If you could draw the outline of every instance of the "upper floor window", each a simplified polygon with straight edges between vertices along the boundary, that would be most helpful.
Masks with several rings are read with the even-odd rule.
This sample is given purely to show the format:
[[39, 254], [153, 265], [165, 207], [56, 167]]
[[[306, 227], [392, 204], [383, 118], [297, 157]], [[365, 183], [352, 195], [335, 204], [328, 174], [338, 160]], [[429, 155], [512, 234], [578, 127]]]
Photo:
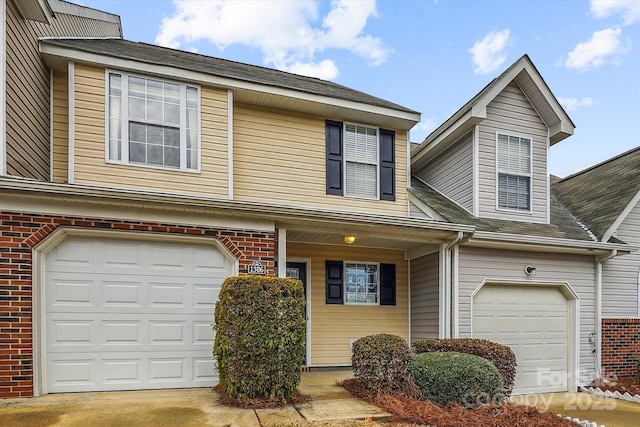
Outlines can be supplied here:
[[368, 126], [331, 121], [327, 120], [326, 125], [326, 190], [327, 194], [331, 194], [382, 200], [395, 200], [395, 132]]
[[200, 146], [199, 123], [199, 89], [195, 86], [120, 73], [108, 72], [107, 133], [107, 160], [121, 163], [143, 165], [187, 171], [195, 171], [199, 169]]
[[531, 211], [531, 139], [516, 136], [497, 133], [497, 140], [498, 200], [498, 208], [513, 209], [523, 211]]

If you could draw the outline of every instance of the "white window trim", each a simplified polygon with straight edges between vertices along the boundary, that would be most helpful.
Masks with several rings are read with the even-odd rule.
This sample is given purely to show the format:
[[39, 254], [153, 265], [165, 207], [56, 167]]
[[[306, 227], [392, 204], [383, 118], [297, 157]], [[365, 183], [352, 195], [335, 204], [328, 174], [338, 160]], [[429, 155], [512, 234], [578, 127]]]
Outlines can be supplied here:
[[[167, 171], [191, 173], [201, 173], [202, 160], [201, 91], [200, 85], [182, 82], [164, 78], [120, 71], [112, 69], [105, 69], [105, 163], [152, 169], [158, 169]], [[128, 126], [124, 125], [129, 122], [128, 113], [128, 85], [125, 85], [125, 77], [136, 77], [144, 79], [156, 79], [168, 83], [180, 85], [180, 122], [179, 126], [180, 138], [180, 167], [176, 168], [167, 166], [147, 164], [129, 162], [128, 135]], [[113, 160], [109, 158], [110, 119], [109, 114], [110, 101], [109, 74], [117, 74], [122, 77], [121, 100], [121, 160]], [[198, 145], [197, 156], [197, 168], [186, 169], [186, 157], [187, 153], [186, 144], [186, 87], [194, 87], [197, 92], [197, 141]], [[150, 121], [144, 123], [157, 124]]]
[[[533, 147], [534, 141], [532, 137], [528, 135], [520, 134], [509, 131], [496, 130], [494, 140], [495, 148], [495, 207], [497, 211], [501, 211], [513, 213], [517, 213], [530, 215], [533, 214]], [[498, 135], [501, 135], [517, 137], [522, 139], [526, 139], [530, 140], [529, 149], [530, 170], [529, 174], [518, 174], [518, 176], [525, 176], [529, 178], [529, 210], [524, 210], [512, 208], [500, 207], [499, 204], [499, 175], [501, 172], [499, 168], [499, 163], [498, 159], [499, 155], [498, 140]], [[512, 175], [514, 174], [507, 172], [502, 172]]]
[[[343, 305], [364, 306], [380, 306], [380, 263], [376, 262], [364, 261], [358, 261], [345, 260], [343, 263]], [[347, 302], [347, 264], [353, 264], [376, 265], [377, 289], [376, 296], [377, 303], [359, 302]]]
[[[344, 189], [343, 193], [344, 197], [368, 200], [380, 200], [380, 128], [378, 127], [352, 122], [343, 122], [343, 153], [344, 151], [343, 160], [343, 177]], [[377, 130], [376, 131], [377, 142], [376, 159], [376, 174], [377, 178], [376, 193], [376, 197], [371, 197], [351, 195], [347, 195], [347, 171], [346, 138], [346, 132], [347, 125], [352, 125], [358, 127], [363, 127]], [[360, 163], [359, 161], [354, 163]]]

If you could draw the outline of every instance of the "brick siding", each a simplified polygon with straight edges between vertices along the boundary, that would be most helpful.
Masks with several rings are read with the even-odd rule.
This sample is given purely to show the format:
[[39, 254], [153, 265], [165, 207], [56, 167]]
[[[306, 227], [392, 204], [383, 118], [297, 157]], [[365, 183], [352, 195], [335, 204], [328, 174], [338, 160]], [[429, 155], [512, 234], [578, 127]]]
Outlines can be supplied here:
[[607, 318], [602, 320], [602, 367], [603, 373], [607, 378], [616, 376], [620, 378], [628, 378], [638, 375], [638, 370], [636, 366], [637, 361], [640, 356], [640, 319], [636, 318]]
[[32, 312], [32, 248], [61, 226], [109, 230], [127, 230], [143, 232], [197, 236], [203, 236], [218, 239], [238, 260], [240, 274], [246, 274], [249, 265], [255, 261], [260, 261], [266, 267], [268, 275], [275, 275], [275, 233], [256, 232], [244, 230], [201, 227], [162, 223], [34, 214], [0, 213], [0, 398], [23, 397], [33, 396], [33, 350], [32, 341], [33, 335]]

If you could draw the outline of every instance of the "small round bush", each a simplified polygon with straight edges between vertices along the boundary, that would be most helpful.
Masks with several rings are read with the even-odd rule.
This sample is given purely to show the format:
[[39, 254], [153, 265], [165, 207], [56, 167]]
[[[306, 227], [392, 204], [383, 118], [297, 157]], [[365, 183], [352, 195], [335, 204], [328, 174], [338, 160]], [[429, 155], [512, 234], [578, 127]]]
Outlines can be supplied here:
[[422, 397], [442, 406], [457, 403], [465, 407], [472, 408], [488, 403], [497, 403], [503, 400], [503, 382], [502, 377], [496, 367], [490, 362], [483, 358], [468, 354], [453, 352], [430, 352], [415, 355], [408, 366], [408, 373], [422, 394]]
[[504, 392], [505, 396], [511, 395], [515, 381], [517, 362], [515, 354], [510, 347], [484, 339], [470, 338], [456, 338], [454, 339], [429, 339], [416, 341], [413, 345], [416, 353], [435, 352], [456, 352], [470, 354], [482, 357], [493, 363], [502, 375], [504, 383]]
[[223, 283], [215, 309], [215, 325], [216, 333], [213, 350], [219, 374], [220, 391], [233, 400], [246, 402], [253, 398], [277, 399], [283, 401], [290, 400], [294, 395], [300, 382], [301, 371], [305, 350], [305, 301], [302, 283], [294, 279], [247, 275], [227, 278]]
[[352, 348], [352, 365], [355, 377], [361, 386], [376, 392], [401, 389], [406, 383], [406, 374], [407, 366], [411, 358], [411, 350], [406, 341], [399, 336], [388, 334], [378, 334], [364, 337], [354, 341]]

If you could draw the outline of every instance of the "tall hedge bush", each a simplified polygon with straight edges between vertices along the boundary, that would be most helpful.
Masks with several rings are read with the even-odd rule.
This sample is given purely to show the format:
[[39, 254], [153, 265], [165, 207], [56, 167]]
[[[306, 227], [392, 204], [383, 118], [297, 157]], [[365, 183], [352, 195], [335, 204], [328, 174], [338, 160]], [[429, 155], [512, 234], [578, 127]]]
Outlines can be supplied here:
[[305, 301], [302, 284], [299, 280], [261, 276], [238, 276], [228, 278], [224, 281], [215, 310], [215, 325], [216, 333], [213, 351], [217, 364], [221, 392], [233, 399], [244, 402], [254, 398], [266, 398], [287, 401], [294, 395], [300, 382], [301, 369], [305, 353]]
[[456, 339], [431, 339], [421, 340], [414, 342], [413, 346], [416, 353], [437, 352], [456, 352], [470, 354], [484, 358], [490, 361], [498, 370], [502, 376], [504, 381], [504, 394], [508, 397], [512, 392], [515, 380], [517, 364], [516, 357], [510, 347], [484, 339], [462, 338]]
[[353, 343], [352, 350], [352, 366], [355, 377], [361, 386], [379, 393], [388, 390], [399, 390], [406, 384], [406, 370], [412, 354], [408, 343], [401, 337], [389, 334], [377, 334], [360, 338]]

